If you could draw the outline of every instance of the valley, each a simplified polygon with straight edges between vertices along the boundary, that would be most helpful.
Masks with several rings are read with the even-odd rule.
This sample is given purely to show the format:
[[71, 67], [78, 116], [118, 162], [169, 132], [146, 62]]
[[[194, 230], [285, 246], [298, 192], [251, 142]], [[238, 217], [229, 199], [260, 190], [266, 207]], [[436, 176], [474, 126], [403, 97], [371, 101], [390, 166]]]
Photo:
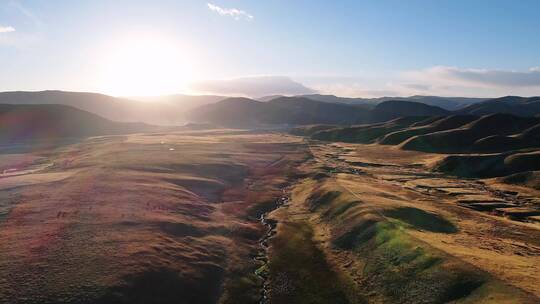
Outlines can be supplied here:
[[0, 303], [177, 303], [179, 299], [186, 303], [447, 303], [536, 303], [540, 296], [536, 281], [540, 259], [539, 192], [534, 188], [502, 182], [499, 178], [460, 178], [432, 170], [432, 166], [447, 155], [404, 150], [392, 145], [326, 142], [277, 132], [218, 129], [209, 129], [92, 137], [78, 142], [26, 152], [3, 150], [0, 156], [0, 195], [2, 199], [0, 222]]
[[158, 1], [33, 1], [11, 0], [0, 3], [0, 304], [540, 304], [540, 9], [540, 1]]

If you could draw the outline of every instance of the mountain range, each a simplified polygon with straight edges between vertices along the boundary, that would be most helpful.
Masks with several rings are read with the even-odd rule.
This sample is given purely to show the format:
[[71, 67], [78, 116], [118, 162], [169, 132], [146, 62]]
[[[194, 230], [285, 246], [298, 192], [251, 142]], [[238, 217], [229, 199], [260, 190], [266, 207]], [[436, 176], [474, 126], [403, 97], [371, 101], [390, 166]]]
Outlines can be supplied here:
[[270, 96], [257, 100], [245, 98], [205, 95], [200, 96], [188, 95], [174, 95], [154, 97], [137, 97], [123, 98], [94, 93], [55, 91], [27, 92], [0, 92], [0, 104], [26, 105], [35, 104], [57, 104], [66, 105], [98, 115], [109, 120], [121, 122], [142, 122], [155, 125], [182, 125], [188, 122], [209, 123], [226, 127], [256, 127], [272, 125], [289, 125], [332, 124], [347, 125], [382, 122], [405, 116], [428, 116], [473, 115], [478, 116], [495, 113], [504, 113], [522, 116], [534, 116], [540, 114], [540, 97], [522, 97], [510, 96], [492, 99], [452, 97], [422, 96], [369, 98], [350, 98], [316, 94], [289, 97], [279, 96]]
[[294, 125], [327, 124], [350, 125], [379, 123], [402, 117], [443, 117], [453, 115], [469, 115], [478, 116], [497, 113], [513, 114], [519, 116], [535, 116], [540, 114], [540, 99], [536, 97], [508, 97], [480, 101], [454, 111], [416, 101], [404, 100], [386, 100], [370, 107], [364, 105], [318, 101], [305, 97], [277, 97], [265, 102], [244, 98], [231, 98], [215, 103], [196, 108], [189, 113], [188, 118], [198, 122], [204, 122], [229, 127], [258, 127], [272, 125]]
[[[338, 97], [334, 95], [311, 94], [307, 95], [301, 95], [298, 97], [303, 97], [314, 100], [325, 102], [350, 104], [357, 105], [361, 105], [367, 108], [371, 108], [380, 103], [385, 101], [396, 100], [411, 101], [433, 106], [437, 106], [450, 111], [458, 110], [472, 104], [487, 100], [487, 98], [450, 97], [426, 96], [417, 95], [408, 97], [389, 97], [367, 98]], [[259, 101], [268, 101], [284, 96], [278, 95], [265, 96], [267, 97], [258, 98]]]
[[164, 125], [180, 125], [188, 122], [183, 114], [192, 109], [202, 105], [219, 101], [227, 98], [222, 96], [202, 95], [198, 96], [188, 95], [174, 95], [155, 97], [138, 97], [128, 98], [116, 97], [95, 93], [50, 90], [48, 91], [28, 92], [24, 91], [0, 92], [0, 104], [13, 104], [17, 105], [30, 104], [58, 104], [70, 106], [93, 113], [111, 120], [125, 122], [143, 122], [151, 124]]

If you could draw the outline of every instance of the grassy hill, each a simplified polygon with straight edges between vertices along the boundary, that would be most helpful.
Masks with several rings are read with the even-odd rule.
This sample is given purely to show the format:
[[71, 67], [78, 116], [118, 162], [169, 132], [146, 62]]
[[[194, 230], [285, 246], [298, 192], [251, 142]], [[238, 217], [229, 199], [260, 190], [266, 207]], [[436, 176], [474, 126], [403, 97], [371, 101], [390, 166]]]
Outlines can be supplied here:
[[[194, 109], [190, 114], [190, 118], [195, 121], [208, 122], [228, 127], [252, 127], [268, 125], [300, 125], [323, 124], [348, 125], [381, 122], [405, 116], [421, 117], [430, 116], [444, 116], [450, 113], [443, 109], [414, 102], [402, 101], [389, 101], [381, 103], [371, 110], [359, 105], [316, 101], [308, 98], [300, 97], [278, 97], [266, 102], [261, 102], [246, 98], [231, 98], [212, 104], [207, 105]], [[420, 121], [414, 118], [415, 122]]]
[[[505, 176], [522, 172], [540, 170], [540, 151], [522, 152], [511, 151], [502, 153], [494, 154], [451, 155], [444, 158], [435, 164], [433, 168], [436, 171], [442, 172], [457, 176], [466, 177], [481, 177], [479, 178]], [[533, 177], [528, 178], [532, 179]]]
[[75, 138], [102, 135], [131, 133], [152, 130], [154, 127], [141, 123], [128, 123], [114, 122], [89, 112], [77, 109], [71, 106], [48, 104], [50, 105], [8, 105], [4, 104], [0, 106], [0, 142], [5, 144], [13, 142], [42, 140], [43, 141], [53, 141], [65, 138]]
[[[303, 97], [319, 101], [328, 102], [361, 105], [367, 108], [372, 108], [378, 104], [387, 101], [395, 100], [416, 102], [445, 109], [445, 110], [454, 111], [479, 102], [485, 101], [486, 98], [449, 97], [431, 96], [426, 96], [418, 95], [406, 97], [389, 97], [367, 98], [360, 98], [340, 97], [333, 95], [309, 94], [311, 95], [300, 95]], [[278, 96], [267, 96], [258, 100], [265, 101], [270, 101]]]
[[486, 115], [496, 113], [502, 113], [511, 114], [519, 116], [534, 116], [540, 114], [540, 97], [530, 97], [530, 98], [515, 96], [505, 96], [507, 97], [496, 98], [473, 104], [458, 111], [461, 114], [482, 115]]
[[[521, 117], [508, 114], [492, 114], [480, 118], [462, 127], [423, 135], [415, 136], [407, 140], [401, 144], [401, 148], [407, 150], [414, 150], [427, 152], [448, 153], [464, 152], [473, 150], [475, 142], [494, 135], [509, 135], [522, 132], [540, 123], [540, 119], [532, 117]], [[504, 145], [500, 147], [504, 150]]]
[[414, 127], [403, 130], [390, 133], [383, 137], [380, 141], [381, 144], [396, 145], [401, 143], [409, 138], [419, 135], [427, 134], [435, 132], [440, 131], [451, 129], [458, 128], [477, 119], [478, 117], [470, 115], [451, 115], [453, 116], [444, 117], [436, 119], [435, 121], [427, 125], [423, 126]]
[[281, 97], [267, 102], [261, 102], [246, 98], [231, 98], [212, 104], [200, 107], [192, 111], [190, 116], [192, 120], [212, 123], [228, 127], [255, 127], [269, 125], [294, 125], [325, 124], [352, 124], [360, 122], [367, 119], [368, 111], [358, 107], [341, 104], [336, 104], [314, 101], [306, 98], [292, 97]]
[[327, 130], [323, 130], [313, 133], [311, 137], [318, 140], [335, 141], [358, 143], [373, 143], [379, 138], [398, 130], [402, 130], [414, 124], [431, 118], [419, 116], [412, 116], [410, 117], [398, 118], [385, 123], [360, 125], [356, 126], [336, 128]]
[[409, 116], [445, 116], [450, 115], [450, 112], [439, 107], [427, 105], [422, 103], [409, 101], [397, 100], [391, 100], [380, 103], [371, 111], [371, 120], [375, 122], [380, 121], [385, 121], [396, 118], [400, 117]]

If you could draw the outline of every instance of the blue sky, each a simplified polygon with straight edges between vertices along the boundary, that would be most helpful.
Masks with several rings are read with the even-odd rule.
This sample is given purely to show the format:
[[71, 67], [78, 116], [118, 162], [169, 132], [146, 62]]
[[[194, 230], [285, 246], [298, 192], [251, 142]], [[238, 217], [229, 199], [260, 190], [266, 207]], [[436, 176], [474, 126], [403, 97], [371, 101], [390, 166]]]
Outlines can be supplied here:
[[349, 96], [366, 96], [429, 94], [456, 96], [540, 95], [540, 1], [457, 1], [383, 1], [224, 1], [108, 1], [0, 0], [0, 90], [31, 90], [54, 89], [101, 92], [116, 95], [149, 95], [185, 92], [241, 95], [294, 94], [317, 92]]

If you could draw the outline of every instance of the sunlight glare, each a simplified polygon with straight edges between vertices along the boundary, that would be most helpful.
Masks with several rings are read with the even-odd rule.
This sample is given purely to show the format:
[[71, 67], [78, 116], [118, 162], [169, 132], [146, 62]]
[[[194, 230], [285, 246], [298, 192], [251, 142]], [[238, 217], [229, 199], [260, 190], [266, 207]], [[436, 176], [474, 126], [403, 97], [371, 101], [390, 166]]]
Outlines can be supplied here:
[[181, 45], [171, 38], [162, 35], [150, 34], [139, 35], [123, 37], [106, 48], [103, 55], [103, 61], [101, 69], [101, 85], [104, 91], [110, 94], [118, 96], [148, 96], [178, 93], [186, 89], [186, 85], [195, 77], [194, 57], [187, 45]]

